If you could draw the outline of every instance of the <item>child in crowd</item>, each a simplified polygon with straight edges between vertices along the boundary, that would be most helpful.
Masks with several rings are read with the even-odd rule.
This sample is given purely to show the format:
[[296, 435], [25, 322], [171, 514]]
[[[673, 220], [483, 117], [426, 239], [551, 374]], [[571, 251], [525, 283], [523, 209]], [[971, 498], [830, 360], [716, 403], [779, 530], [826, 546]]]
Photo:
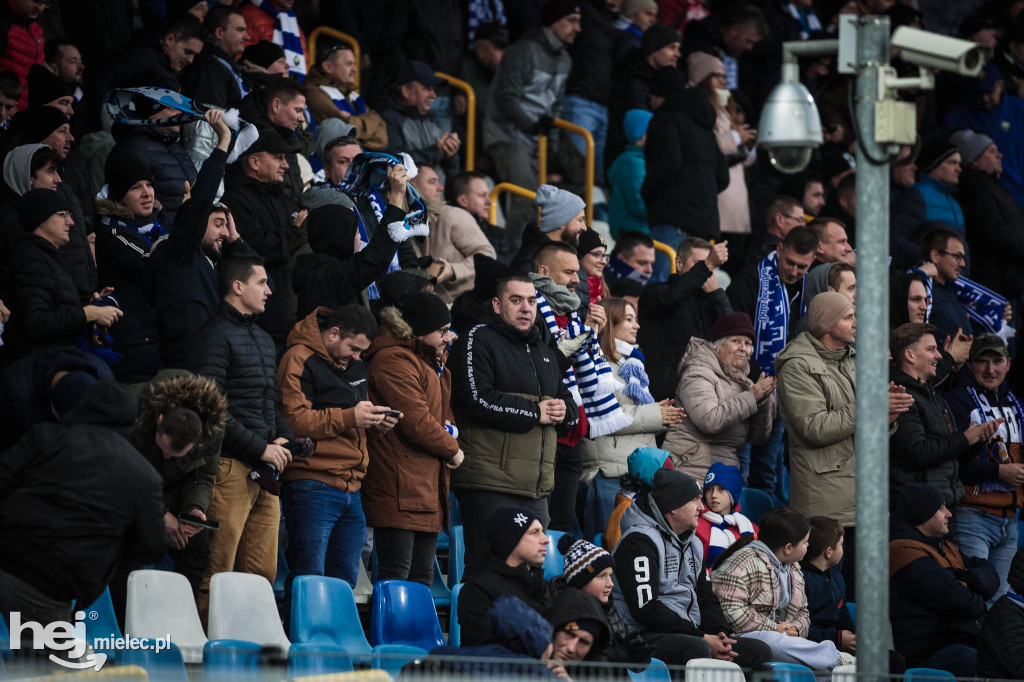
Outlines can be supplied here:
[[703, 546], [706, 568], [710, 571], [723, 551], [741, 537], [749, 535], [756, 538], [757, 528], [746, 516], [736, 510], [742, 490], [742, 477], [738, 467], [716, 462], [708, 470], [704, 480], [703, 502], [705, 509], [698, 520], [697, 535]]
[[809, 639], [817, 642], [832, 641], [840, 650], [855, 653], [856, 645], [855, 624], [846, 604], [846, 592], [845, 581], [838, 566], [843, 557], [844, 530], [839, 522], [829, 517], [816, 516], [809, 519], [810, 533], [807, 554], [800, 563], [803, 570], [810, 618]]
[[609, 225], [612, 235], [617, 237], [620, 232], [633, 231], [649, 233], [646, 205], [641, 195], [641, 188], [646, 175], [645, 164], [645, 147], [647, 129], [653, 113], [638, 109], [633, 109], [626, 112], [623, 124], [628, 144], [625, 149], [614, 161], [608, 171], [611, 194], [609, 205]]
[[810, 525], [801, 514], [788, 508], [771, 509], [761, 518], [758, 539], [751, 535], [744, 537], [731, 545], [719, 558], [711, 577], [713, 590], [720, 602], [726, 619], [736, 636], [760, 639], [771, 646], [774, 661], [799, 663], [817, 670], [830, 670], [837, 665], [853, 663], [855, 659], [847, 653], [840, 654], [833, 641], [815, 642], [808, 639], [810, 622], [804, 579], [799, 563], [807, 553]]

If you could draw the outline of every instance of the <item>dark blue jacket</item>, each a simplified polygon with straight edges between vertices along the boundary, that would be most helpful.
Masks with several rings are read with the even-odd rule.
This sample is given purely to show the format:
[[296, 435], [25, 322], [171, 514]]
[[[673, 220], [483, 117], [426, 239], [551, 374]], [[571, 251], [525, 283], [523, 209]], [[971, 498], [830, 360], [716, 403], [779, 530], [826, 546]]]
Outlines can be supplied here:
[[846, 630], [856, 633], [856, 627], [846, 605], [846, 585], [838, 566], [822, 571], [808, 562], [802, 565], [811, 623], [807, 639], [818, 642], [831, 641], [838, 647], [842, 646], [840, 631]]
[[958, 328], [962, 330], [964, 334], [973, 335], [973, 327], [967, 313], [966, 309], [957, 297], [952, 285], [943, 285], [933, 278], [932, 295], [933, 300], [929, 323], [938, 328], [936, 339], [941, 346], [947, 336], [954, 336]]

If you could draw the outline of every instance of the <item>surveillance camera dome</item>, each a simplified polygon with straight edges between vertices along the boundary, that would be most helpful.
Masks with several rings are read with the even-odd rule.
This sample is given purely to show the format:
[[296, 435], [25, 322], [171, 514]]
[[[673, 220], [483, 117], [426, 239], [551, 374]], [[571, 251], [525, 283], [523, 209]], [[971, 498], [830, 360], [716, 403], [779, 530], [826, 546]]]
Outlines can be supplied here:
[[758, 144], [767, 151], [773, 167], [784, 173], [792, 174], [801, 172], [809, 163], [814, 149], [824, 143], [819, 114], [813, 99], [805, 86], [799, 83], [782, 83], [774, 88], [768, 97], [762, 110], [758, 131]]

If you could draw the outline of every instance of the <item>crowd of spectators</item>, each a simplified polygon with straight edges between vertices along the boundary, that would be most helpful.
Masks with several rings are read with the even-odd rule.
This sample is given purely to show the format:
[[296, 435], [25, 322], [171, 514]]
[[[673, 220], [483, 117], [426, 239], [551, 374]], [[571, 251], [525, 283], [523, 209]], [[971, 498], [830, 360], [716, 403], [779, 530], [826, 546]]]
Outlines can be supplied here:
[[[603, 659], [643, 669], [652, 656], [671, 664], [712, 657], [754, 669], [769, 661], [799, 662], [821, 672], [855, 660], [856, 455], [856, 333], [857, 309], [856, 128], [848, 108], [850, 80], [830, 56], [801, 59], [799, 77], [818, 102], [826, 141], [799, 175], [779, 174], [758, 145], [757, 115], [782, 72], [781, 42], [837, 36], [840, 14], [886, 14], [892, 27], [929, 25], [914, 3], [889, 0], [233, 0], [0, 0], [0, 612], [46, 623], [72, 620], [72, 604], [91, 604], [107, 587], [122, 618], [128, 573], [167, 557], [189, 581], [205, 624], [213, 574], [234, 570], [284, 580], [285, 619], [295, 576], [324, 574], [355, 585], [372, 546], [378, 578], [432, 583], [439, 534], [450, 530], [456, 505], [465, 537], [465, 588], [458, 606], [464, 645], [437, 654], [539, 658], [510, 666], [521, 674], [587, 676], [570, 662]], [[992, 677], [1024, 677], [1024, 554], [1018, 551], [1017, 518], [1024, 503], [1024, 373], [1012, 367], [1024, 280], [1024, 13], [1020, 2], [991, 0], [961, 22], [958, 35], [993, 49], [978, 78], [941, 75], [939, 90], [902, 92], [918, 113], [921, 144], [903, 148], [891, 169], [889, 455], [890, 563], [892, 670], [921, 666]], [[584, 202], [584, 139], [559, 127], [557, 118], [587, 129], [595, 141], [596, 202]], [[565, 575], [543, 579], [549, 530], [560, 531]], [[748, 519], [741, 500], [745, 488], [761, 491], [775, 508]], [[452, 80], [469, 82], [475, 91], [476, 145], [466, 116], [472, 101]], [[342, 31], [356, 43], [309, 38], [318, 25]], [[525, 188], [493, 205], [491, 188], [499, 182]], [[471, 663], [426, 662], [440, 670], [479, 672]], [[897, 73], [913, 69], [893, 50]]]

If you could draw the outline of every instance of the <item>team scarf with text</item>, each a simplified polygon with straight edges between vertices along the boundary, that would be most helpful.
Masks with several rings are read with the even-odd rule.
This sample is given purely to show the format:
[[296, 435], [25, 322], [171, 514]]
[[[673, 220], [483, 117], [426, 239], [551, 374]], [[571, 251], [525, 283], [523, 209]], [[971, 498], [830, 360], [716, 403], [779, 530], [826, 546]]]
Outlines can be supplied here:
[[[775, 357], [786, 345], [791, 314], [789, 298], [786, 288], [779, 277], [777, 259], [777, 252], [772, 252], [758, 263], [759, 290], [754, 319], [755, 337], [754, 357], [763, 372], [769, 376], [775, 376], [774, 361]], [[807, 311], [801, 291], [799, 316]]]
[[[1004, 311], [1007, 301], [1004, 297], [978, 283], [961, 276], [951, 283], [953, 291], [959, 301], [963, 305], [971, 319], [975, 321], [987, 332], [999, 335], [1003, 327], [1004, 317]], [[907, 272], [918, 273], [924, 276], [927, 293], [929, 301], [926, 316], [926, 321], [930, 320], [932, 309], [932, 296], [933, 280], [919, 268], [913, 268]]]

